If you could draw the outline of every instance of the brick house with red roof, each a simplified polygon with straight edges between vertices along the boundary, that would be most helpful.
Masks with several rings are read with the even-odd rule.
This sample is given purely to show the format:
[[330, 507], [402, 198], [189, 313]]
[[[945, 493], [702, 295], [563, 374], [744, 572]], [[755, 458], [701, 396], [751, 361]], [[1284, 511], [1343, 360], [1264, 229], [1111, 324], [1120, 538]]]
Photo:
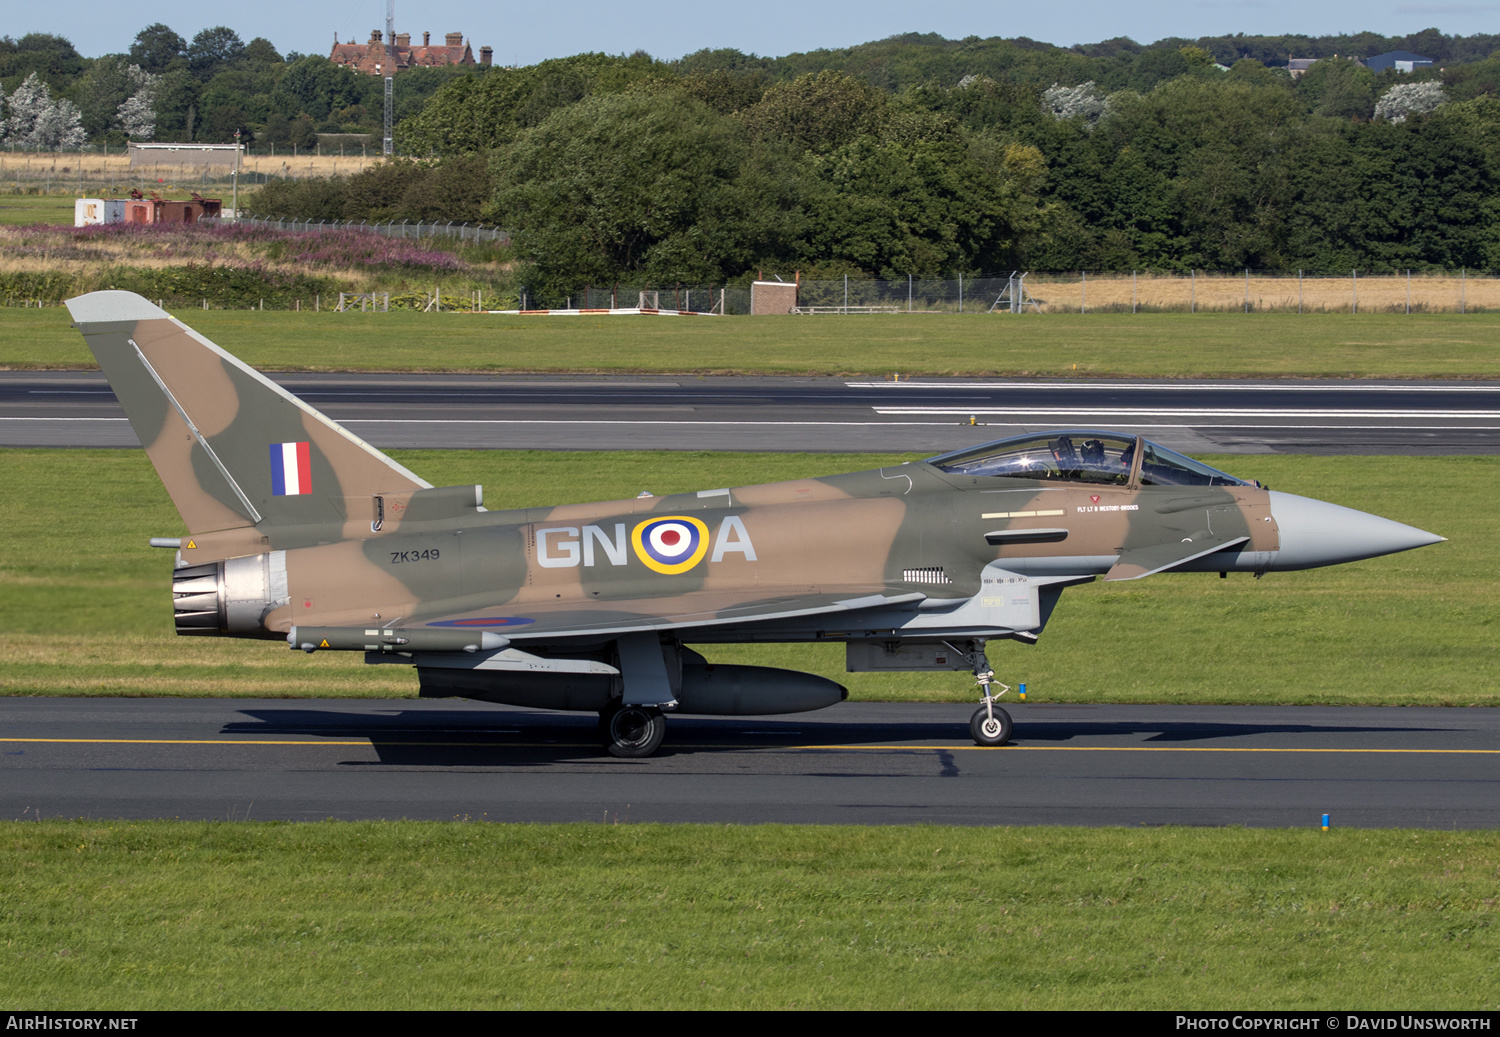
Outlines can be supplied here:
[[[471, 47], [458, 32], [445, 34], [445, 44], [435, 45], [430, 42], [431, 33], [424, 31], [422, 45], [412, 46], [410, 33], [395, 34], [395, 63], [397, 72], [411, 68], [463, 65], [472, 66], [476, 64]], [[382, 31], [374, 30], [366, 44], [339, 43], [336, 36], [329, 58], [332, 62], [369, 75], [382, 75], [387, 53]], [[479, 64], [487, 66], [492, 63], [492, 47], [481, 47]]]

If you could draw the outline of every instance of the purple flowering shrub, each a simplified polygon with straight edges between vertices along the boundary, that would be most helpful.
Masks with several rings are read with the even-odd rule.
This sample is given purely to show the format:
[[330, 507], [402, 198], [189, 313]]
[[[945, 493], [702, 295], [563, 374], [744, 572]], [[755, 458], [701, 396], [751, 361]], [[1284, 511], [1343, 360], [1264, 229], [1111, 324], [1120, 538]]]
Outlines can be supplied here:
[[[77, 228], [65, 233], [78, 245], [123, 246], [129, 251], [149, 252], [153, 258], [187, 262], [213, 262], [255, 266], [260, 261], [248, 261], [240, 257], [246, 251], [262, 253], [266, 260], [309, 266], [349, 269], [372, 267], [461, 273], [469, 266], [451, 253], [424, 246], [420, 240], [389, 238], [351, 228], [307, 231], [286, 231], [241, 224], [140, 224], [122, 223]], [[65, 247], [67, 243], [59, 242], [52, 248]]]

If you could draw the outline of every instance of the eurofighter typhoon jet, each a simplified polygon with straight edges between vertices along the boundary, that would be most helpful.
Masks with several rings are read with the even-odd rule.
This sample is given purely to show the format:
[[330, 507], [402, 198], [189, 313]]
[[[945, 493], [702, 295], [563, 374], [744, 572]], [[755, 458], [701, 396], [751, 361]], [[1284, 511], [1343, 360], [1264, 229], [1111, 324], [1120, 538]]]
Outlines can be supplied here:
[[1270, 572], [1326, 566], [1438, 543], [1439, 536], [1362, 512], [1262, 488], [1136, 436], [1088, 429], [1026, 435], [873, 471], [753, 486], [550, 508], [487, 511], [480, 486], [434, 487], [141, 297], [107, 290], [67, 303], [180, 514], [187, 534], [151, 541], [177, 550], [172, 589], [177, 633], [285, 640], [293, 650], [362, 651], [366, 662], [415, 665], [422, 696], [469, 698], [538, 708], [598, 712], [603, 747], [616, 757], [648, 757], [662, 744], [666, 714], [759, 715], [815, 710], [844, 700], [845, 688], [820, 676], [782, 669], [711, 663], [684, 644], [843, 641], [849, 671], [971, 671], [982, 701], [969, 726], [978, 745], [1003, 746], [1013, 730], [984, 650], [988, 640], [1036, 641], [1066, 586], [1176, 572]]

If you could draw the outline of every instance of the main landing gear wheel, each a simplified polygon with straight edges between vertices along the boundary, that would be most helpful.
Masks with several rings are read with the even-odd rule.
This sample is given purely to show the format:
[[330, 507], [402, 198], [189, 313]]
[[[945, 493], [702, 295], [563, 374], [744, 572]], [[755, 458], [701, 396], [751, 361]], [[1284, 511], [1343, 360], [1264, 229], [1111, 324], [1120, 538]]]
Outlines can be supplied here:
[[970, 722], [971, 735], [976, 744], [991, 747], [1004, 745], [1011, 737], [1013, 726], [1011, 717], [1004, 709], [997, 706], [981, 706], [973, 715]]
[[666, 718], [657, 707], [629, 705], [615, 707], [601, 714], [600, 725], [604, 748], [610, 755], [620, 758], [639, 758], [648, 757], [655, 753], [662, 743], [666, 727]]

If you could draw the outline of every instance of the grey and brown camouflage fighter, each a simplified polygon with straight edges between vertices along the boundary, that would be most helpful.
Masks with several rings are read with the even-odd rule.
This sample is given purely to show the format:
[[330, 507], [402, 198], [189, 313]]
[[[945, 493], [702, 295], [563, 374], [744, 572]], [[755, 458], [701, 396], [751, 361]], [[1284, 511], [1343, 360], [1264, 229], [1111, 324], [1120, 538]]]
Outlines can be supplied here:
[[667, 712], [725, 715], [773, 714], [818, 709], [843, 700], [845, 688], [817, 675], [763, 667], [710, 664], [683, 643], [843, 641], [849, 671], [971, 670], [983, 693], [970, 730], [980, 745], [1004, 745], [1012, 731], [984, 652], [988, 639], [1037, 640], [1064, 587], [1096, 580], [1130, 580], [1165, 572], [1268, 572], [1329, 565], [1437, 543], [1441, 537], [1365, 513], [1261, 488], [1133, 435], [1081, 430], [1028, 435], [880, 470], [782, 483], [550, 508], [487, 511], [480, 486], [433, 487], [134, 293], [110, 291], [70, 299], [68, 306], [182, 516], [187, 535], [152, 541], [178, 550], [172, 586], [178, 633], [284, 639], [295, 649], [364, 651], [367, 662], [416, 665], [422, 694], [600, 713], [603, 745], [616, 756], [649, 756], [662, 742]]

